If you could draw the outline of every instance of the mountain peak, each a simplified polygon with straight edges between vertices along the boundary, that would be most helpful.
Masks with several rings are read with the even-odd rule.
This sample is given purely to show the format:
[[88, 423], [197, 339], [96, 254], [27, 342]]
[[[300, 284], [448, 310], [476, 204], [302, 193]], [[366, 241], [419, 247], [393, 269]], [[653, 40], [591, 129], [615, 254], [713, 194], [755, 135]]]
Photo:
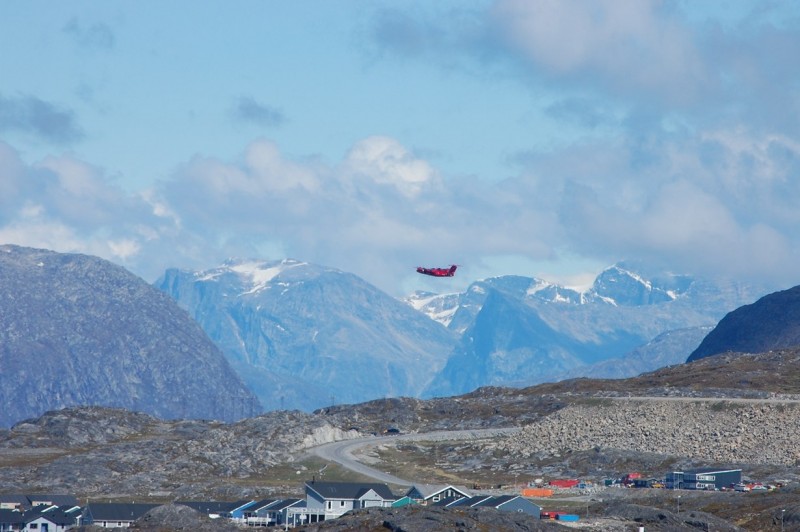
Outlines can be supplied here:
[[260, 409], [256, 399], [235, 373], [224, 356], [197, 324], [170, 299], [124, 268], [97, 257], [4, 245], [0, 254], [0, 292], [7, 297], [0, 299], [0, 363], [3, 369], [0, 403], [6, 406], [0, 413], [0, 426], [52, 409], [81, 404], [125, 407], [164, 417], [238, 418]]
[[290, 269], [305, 266], [309, 264], [293, 259], [287, 259], [270, 261], [255, 259], [229, 258], [221, 266], [207, 270], [192, 272], [194, 279], [199, 282], [214, 281], [219, 281], [224, 277], [235, 276], [240, 286], [240, 295], [251, 294], [266, 289], [274, 279]]

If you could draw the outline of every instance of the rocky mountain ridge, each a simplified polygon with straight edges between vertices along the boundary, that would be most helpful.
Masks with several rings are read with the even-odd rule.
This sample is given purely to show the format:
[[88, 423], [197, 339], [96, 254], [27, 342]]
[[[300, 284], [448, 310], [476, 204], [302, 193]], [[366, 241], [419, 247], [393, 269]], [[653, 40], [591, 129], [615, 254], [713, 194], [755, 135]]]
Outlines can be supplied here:
[[453, 333], [354, 275], [334, 269], [287, 259], [282, 261], [233, 260], [217, 268], [199, 272], [168, 270], [156, 285], [190, 313], [226, 354], [234, 367], [268, 409], [298, 408], [308, 410], [336, 403], [354, 403], [378, 397], [420, 395], [443, 366], [454, 342]]
[[203, 271], [168, 270], [156, 285], [190, 313], [224, 352], [235, 369], [269, 409], [297, 408], [307, 410], [338, 403], [356, 403], [375, 398], [408, 396], [423, 398], [459, 395], [483, 386], [523, 386], [582, 375], [625, 377], [681, 361], [700, 343], [700, 333], [733, 308], [752, 300], [759, 289], [736, 283], [713, 283], [682, 275], [657, 273], [645, 274], [622, 262], [601, 272], [590, 290], [580, 291], [521, 276], [505, 276], [476, 281], [462, 294], [419, 293], [400, 302], [353, 275], [330, 268], [288, 259], [280, 261], [232, 260], [219, 267]]
[[96, 257], [5, 245], [0, 248], [0, 369], [0, 428], [48, 410], [73, 405], [106, 405], [144, 411], [165, 418], [205, 417], [229, 420], [249, 416], [261, 409], [255, 397], [235, 374], [223, 355], [196, 323], [168, 297], [123, 268]]
[[800, 345], [800, 285], [789, 289], [768, 294], [752, 304], [742, 306], [728, 313], [704, 339], [688, 358], [689, 362], [728, 351], [757, 353], [773, 350], [791, 348]]
[[[683, 275], [652, 274], [650, 278], [618, 264], [602, 272], [589, 290], [580, 292], [519, 276], [506, 276], [474, 282], [462, 295], [447, 294], [440, 299], [428, 293], [406, 301], [433, 318], [445, 317], [448, 328], [461, 333], [459, 342], [439, 376], [426, 391], [424, 397], [457, 395], [485, 385], [522, 386], [574, 376], [593, 376], [626, 377], [667, 364], [681, 362], [700, 342], [699, 332], [714, 325], [726, 312], [760, 295], [759, 289], [732, 282], [712, 282]], [[660, 356], [643, 358], [641, 353], [650, 351]], [[655, 341], [659, 336], [670, 341]]]

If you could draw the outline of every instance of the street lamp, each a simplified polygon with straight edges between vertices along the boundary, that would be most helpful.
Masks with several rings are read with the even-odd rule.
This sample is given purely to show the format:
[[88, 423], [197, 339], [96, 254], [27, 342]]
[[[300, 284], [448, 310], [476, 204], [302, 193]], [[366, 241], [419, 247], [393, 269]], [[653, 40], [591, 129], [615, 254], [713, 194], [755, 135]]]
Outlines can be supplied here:
[[784, 530], [784, 519], [785, 509], [782, 509], [781, 514], [781, 531], [783, 532]]
[[677, 497], [677, 513], [680, 513], [680, 500], [681, 496], [679, 494]]

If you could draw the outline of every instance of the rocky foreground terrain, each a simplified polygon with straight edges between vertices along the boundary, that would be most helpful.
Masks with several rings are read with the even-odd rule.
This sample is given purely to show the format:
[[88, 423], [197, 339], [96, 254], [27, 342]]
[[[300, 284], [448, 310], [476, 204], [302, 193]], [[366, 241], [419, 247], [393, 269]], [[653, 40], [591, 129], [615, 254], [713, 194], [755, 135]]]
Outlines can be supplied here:
[[[382, 437], [363, 451], [365, 461], [414, 482], [479, 485], [506, 493], [535, 478], [578, 477], [597, 481], [635, 471], [658, 477], [669, 471], [695, 467], [738, 467], [752, 480], [786, 484], [784, 489], [763, 494], [685, 492], [679, 517], [674, 491], [614, 489], [576, 494], [581, 502], [547, 501], [609, 520], [606, 530], [630, 530], [631, 523], [649, 522], [649, 530], [692, 529], [688, 521], [753, 530], [776, 529], [776, 514], [800, 526], [796, 436], [800, 432], [798, 394], [799, 349], [755, 355], [719, 355], [626, 380], [576, 380], [521, 389], [485, 388], [464, 396], [427, 400], [387, 399], [356, 405], [341, 405], [310, 413], [279, 411], [230, 424], [211, 420], [166, 421], [121, 409], [73, 408], [50, 412], [0, 432], [0, 492], [68, 492], [82, 499], [104, 499], [164, 502], [201, 498], [228, 500], [302, 495], [302, 483], [325, 470], [325, 480], [362, 480], [354, 474], [311, 455], [310, 449], [321, 443], [378, 433], [390, 427], [404, 433], [479, 428], [521, 427], [516, 434], [482, 440], [405, 442]], [[392, 530], [418, 530], [417, 526], [405, 524], [406, 513], [382, 516]], [[454, 516], [465, 530], [480, 530], [480, 516]]]

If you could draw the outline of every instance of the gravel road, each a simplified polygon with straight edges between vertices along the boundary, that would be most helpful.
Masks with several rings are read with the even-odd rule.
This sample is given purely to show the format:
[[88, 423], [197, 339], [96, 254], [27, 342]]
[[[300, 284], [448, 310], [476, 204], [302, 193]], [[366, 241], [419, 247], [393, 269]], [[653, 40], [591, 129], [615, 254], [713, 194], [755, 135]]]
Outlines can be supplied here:
[[330, 443], [312, 448], [311, 452], [323, 459], [335, 462], [352, 471], [372, 478], [378, 481], [404, 486], [412, 486], [414, 481], [400, 478], [368, 466], [356, 460], [353, 453], [365, 447], [381, 445], [396, 441], [451, 441], [476, 440], [511, 434], [519, 432], [521, 428], [500, 428], [492, 429], [445, 431], [439, 431], [427, 433], [416, 433], [382, 436], [372, 436]]

